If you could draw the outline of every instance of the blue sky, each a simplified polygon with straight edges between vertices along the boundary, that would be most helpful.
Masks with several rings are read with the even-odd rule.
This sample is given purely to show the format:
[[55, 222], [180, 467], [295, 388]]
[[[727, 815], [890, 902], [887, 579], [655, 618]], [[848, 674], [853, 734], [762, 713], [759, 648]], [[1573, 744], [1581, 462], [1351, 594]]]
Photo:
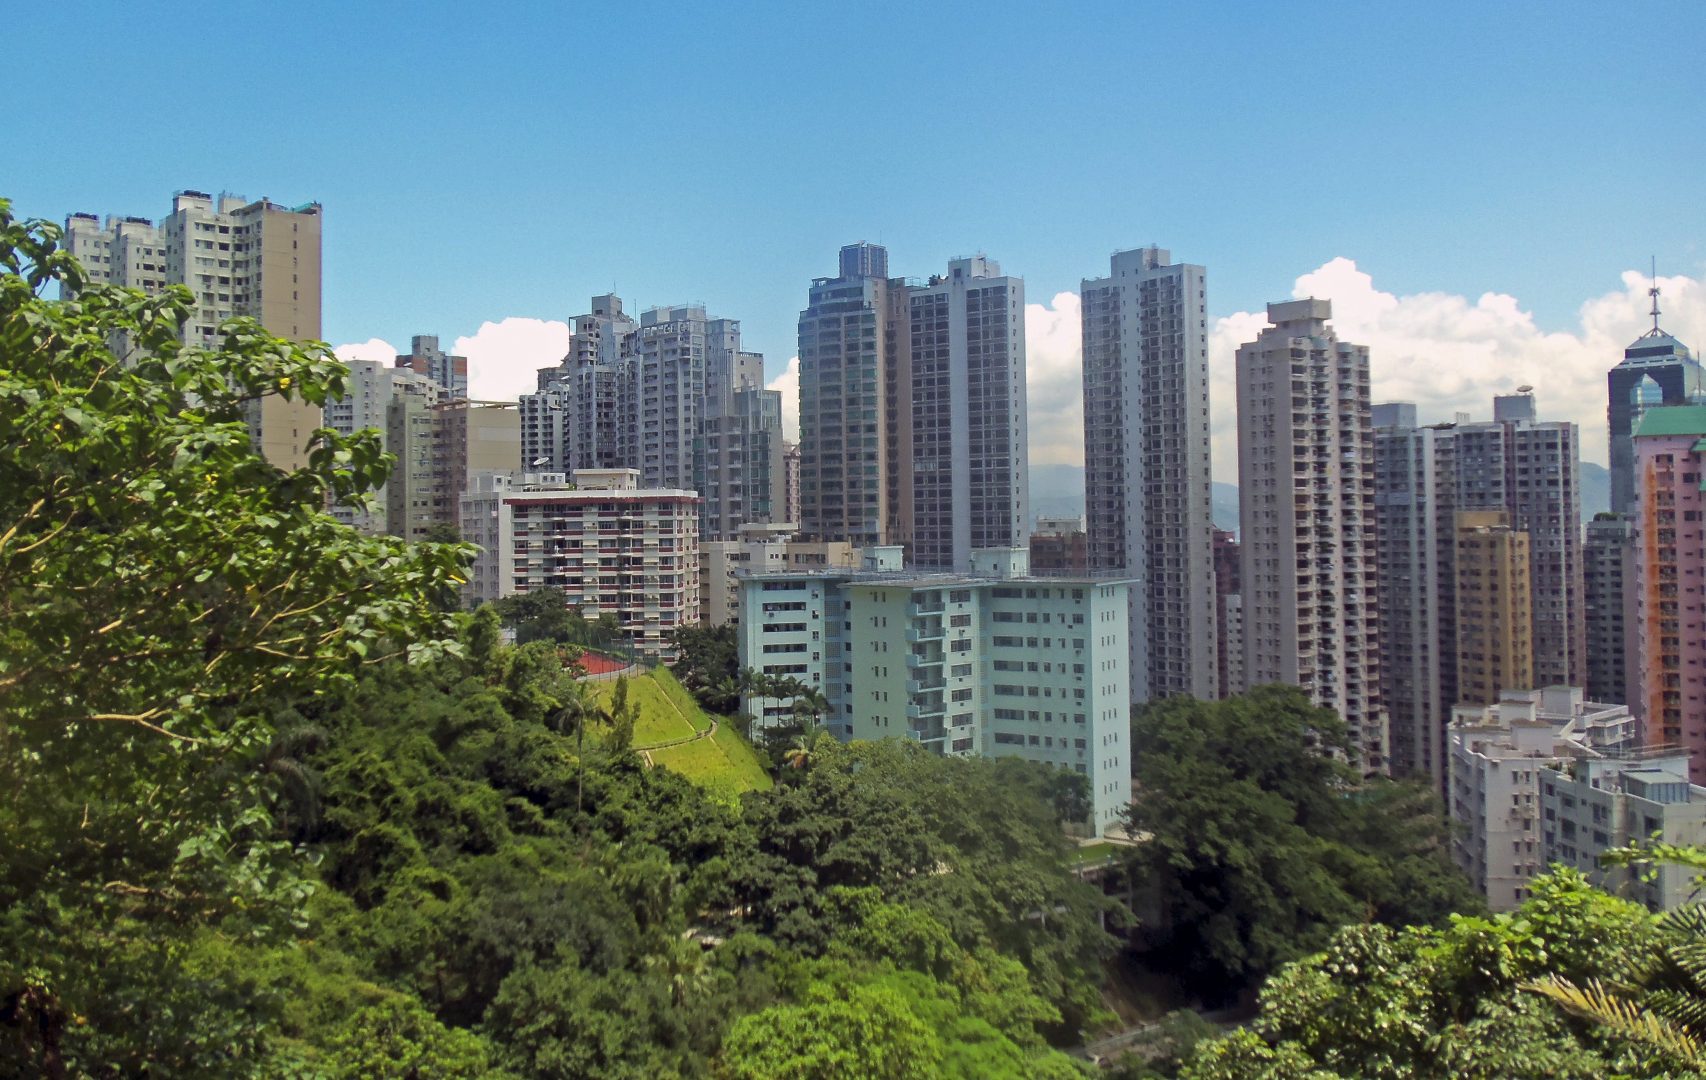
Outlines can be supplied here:
[[887, 243], [894, 272], [925, 276], [956, 254], [987, 251], [1041, 303], [1104, 269], [1110, 250], [1154, 242], [1208, 268], [1211, 313], [1245, 312], [1289, 295], [1297, 278], [1344, 256], [1388, 293], [1512, 294], [1541, 328], [1575, 329], [1579, 308], [1657, 253], [1661, 272], [1705, 280], [1706, 6], [1695, 1], [1624, 4], [889, 4], [512, 5], [27, 3], [5, 14], [10, 98], [0, 188], [22, 214], [58, 219], [75, 210], [160, 216], [179, 187], [325, 204], [325, 336], [336, 343], [435, 332], [449, 340], [510, 316], [564, 319], [613, 286], [635, 307], [697, 300], [742, 323], [776, 374], [794, 351], [794, 322], [810, 277], [833, 272], [837, 245], [862, 238]]

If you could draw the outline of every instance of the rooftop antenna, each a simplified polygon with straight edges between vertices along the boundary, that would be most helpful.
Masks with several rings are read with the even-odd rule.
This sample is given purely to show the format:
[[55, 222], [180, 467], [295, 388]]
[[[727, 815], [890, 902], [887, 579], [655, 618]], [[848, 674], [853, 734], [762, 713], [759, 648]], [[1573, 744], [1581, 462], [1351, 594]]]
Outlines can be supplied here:
[[1648, 291], [1652, 299], [1651, 315], [1653, 320], [1652, 336], [1656, 336], [1661, 333], [1659, 323], [1660, 310], [1659, 305], [1660, 290], [1658, 284], [1656, 274], [1656, 254], [1652, 259], [1651, 286]]

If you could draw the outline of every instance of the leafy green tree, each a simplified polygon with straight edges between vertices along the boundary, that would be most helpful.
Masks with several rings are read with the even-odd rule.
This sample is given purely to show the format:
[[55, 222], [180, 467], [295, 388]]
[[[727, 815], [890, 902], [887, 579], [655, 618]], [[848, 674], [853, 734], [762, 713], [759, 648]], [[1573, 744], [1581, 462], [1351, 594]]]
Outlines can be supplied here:
[[1102, 922], [1118, 925], [1117, 913], [1095, 888], [1072, 877], [1069, 845], [1041, 788], [1046, 768], [1022, 761], [945, 757], [900, 741], [840, 743], [823, 734], [810, 747], [814, 762], [791, 783], [747, 797], [744, 815], [752, 847], [735, 853], [730, 870], [737, 896], [758, 931], [812, 956], [821, 953], [847, 921], [838, 889], [875, 886], [885, 900], [916, 906], [939, 921], [962, 947], [990, 946], [1026, 964], [1043, 999], [1059, 1011], [1066, 1038], [1100, 1009], [1096, 988], [1113, 943]]
[[778, 1006], [740, 1019], [731, 1028], [723, 1044], [719, 1073], [730, 1080], [769, 1080], [786, 1076], [803, 1080], [863, 1080], [868, 1077], [917, 1078], [923, 1080], [941, 1075], [942, 1048], [940, 1039], [912, 1010], [906, 997], [895, 988], [857, 985], [834, 988], [823, 984], [810, 990], [803, 1004]]
[[1594, 973], [1621, 970], [1628, 956], [1645, 954], [1665, 939], [1668, 932], [1641, 908], [1592, 888], [1575, 871], [1559, 870], [1534, 882], [1532, 898], [1515, 912], [1490, 918], [1459, 916], [1443, 928], [1354, 925], [1339, 932], [1325, 952], [1285, 967], [1263, 987], [1258, 1017], [1244, 1033], [1201, 1045], [1183, 1075], [1198, 1080], [1229, 1080], [1233, 1077], [1578, 1077], [1678, 1075], [1687, 1072], [1686, 1061], [1613, 1031], [1601, 1034], [1577, 1024], [1525, 987], [1545, 976], [1582, 980]]
[[473, 1032], [444, 1026], [415, 999], [393, 994], [380, 1002], [360, 1008], [344, 1022], [330, 1039], [319, 1064], [337, 1076], [372, 1078], [376, 1080], [490, 1080], [500, 1075], [494, 1066], [492, 1049], [485, 1040]]
[[683, 1072], [688, 1032], [663, 1000], [663, 986], [623, 970], [598, 975], [571, 963], [544, 967], [526, 966], [507, 979], [487, 1017], [486, 1026], [505, 1043], [512, 1068], [526, 1075], [553, 1078], [647, 1078]]
[[561, 594], [553, 590], [539, 590], [502, 598], [491, 605], [498, 613], [504, 624], [514, 630], [516, 644], [523, 645], [536, 641], [571, 643], [583, 634], [579, 617], [570, 611]]
[[[438, 597], [459, 580], [466, 550], [357, 535], [323, 512], [328, 502], [357, 503], [385, 477], [390, 462], [372, 436], [314, 432], [305, 468], [283, 472], [252, 449], [244, 409], [270, 395], [318, 405], [342, 394], [346, 371], [324, 348], [276, 339], [250, 319], [227, 320], [213, 349], [182, 343], [176, 334], [194, 302], [186, 288], [155, 295], [90, 283], [47, 223], [17, 220], [0, 200], [0, 791], [0, 928], [9, 946], [0, 953], [0, 1061], [20, 1074], [132, 1074], [141, 1070], [235, 1073], [259, 1052], [270, 1007], [231, 977], [214, 990], [185, 973], [189, 946], [209, 926], [248, 940], [291, 932], [309, 883], [268, 813], [285, 777], [270, 716], [274, 705], [347, 690], [361, 665], [401, 655], [424, 662], [459, 650]], [[178, 1010], [186, 995], [199, 998], [201, 1016]], [[76, 299], [49, 300], [45, 292], [62, 284]]]
[[679, 657], [672, 667], [684, 687], [689, 690], [706, 710], [721, 715], [731, 714], [739, 708], [740, 680], [738, 645], [734, 628], [730, 625], [712, 626], [694, 624], [677, 627], [671, 639]]
[[1234, 997], [1283, 963], [1324, 946], [1337, 927], [1373, 919], [1393, 923], [1434, 923], [1454, 911], [1478, 911], [1483, 904], [1447, 859], [1444, 826], [1425, 791], [1383, 781], [1364, 782], [1329, 753], [1346, 747], [1346, 731], [1335, 713], [1314, 706], [1294, 687], [1262, 687], [1243, 697], [1215, 703], [1173, 697], [1137, 709], [1133, 725], [1135, 799], [1127, 817], [1131, 830], [1149, 838], [1134, 849], [1128, 872], [1159, 913], [1158, 924], [1145, 930], [1153, 949], [1147, 963], [1164, 971], [1187, 972], [1188, 989], [1215, 1003]]

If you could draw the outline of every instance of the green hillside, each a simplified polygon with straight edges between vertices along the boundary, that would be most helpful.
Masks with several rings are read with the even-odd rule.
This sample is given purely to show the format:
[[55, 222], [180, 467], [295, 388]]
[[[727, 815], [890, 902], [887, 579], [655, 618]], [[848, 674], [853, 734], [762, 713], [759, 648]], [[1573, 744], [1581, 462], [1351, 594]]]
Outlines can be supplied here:
[[[634, 734], [634, 750], [654, 764], [675, 772], [708, 791], [732, 799], [744, 791], [770, 789], [771, 782], [750, 746], [727, 724], [718, 724], [704, 711], [667, 668], [661, 666], [627, 678], [629, 699], [640, 707]], [[615, 692], [616, 679], [592, 684], [601, 704], [608, 706]]]

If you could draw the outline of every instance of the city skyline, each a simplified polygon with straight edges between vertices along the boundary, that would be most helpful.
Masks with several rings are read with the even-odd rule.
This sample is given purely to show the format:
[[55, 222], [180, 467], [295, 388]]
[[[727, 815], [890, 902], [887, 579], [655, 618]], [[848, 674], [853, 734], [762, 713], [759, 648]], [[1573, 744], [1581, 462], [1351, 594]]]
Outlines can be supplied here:
[[[695, 303], [742, 316], [747, 346], [767, 356], [769, 383], [787, 370], [804, 281], [821, 272], [822, 253], [860, 239], [887, 243], [899, 266], [929, 268], [984, 250], [1029, 285], [1032, 357], [1033, 462], [1076, 461], [1068, 431], [1077, 355], [1047, 350], [1046, 322], [1077, 323], [1059, 297], [1112, 251], [1157, 243], [1210, 268], [1209, 315], [1237, 323], [1342, 257], [1372, 276], [1372, 289], [1411, 301], [1386, 306], [1394, 343], [1417, 343], [1407, 355], [1357, 321], [1353, 296], [1331, 293], [1346, 332], [1371, 345], [1377, 397], [1407, 398], [1396, 366], [1434, 351], [1451, 354], [1429, 366], [1466, 383], [1438, 415], [1499, 392], [1484, 369], [1540, 368], [1552, 346], [1580, 355], [1602, 337], [1578, 318], [1581, 305], [1625, 292], [1618, 276], [1657, 257], [1669, 329], [1697, 349], [1706, 332], [1706, 247], [1691, 187], [1706, 161], [1694, 107], [1703, 85], [1699, 65], [1612, 60], [1646, 54], [1654, 37], [1697, 39], [1706, 19], [1698, 4], [1653, 3], [1639, 19], [1598, 4], [1554, 4], [1546, 15], [1459, 3], [1400, 12], [1328, 6], [1280, 19], [1254, 4], [1157, 10], [1085, 6], [1066, 18], [1014, 6], [848, 14], [760, 4], [737, 10], [563, 11], [526, 6], [499, 20], [426, 3], [402, 26], [382, 12], [299, 4], [290, 20], [233, 16], [199, 30], [196, 64], [132, 64], [181, 46], [176, 26], [141, 6], [94, 3], [15, 12], [18, 39], [75, 43], [77, 77], [63, 78], [53, 49], [16, 56], [18, 85], [55, 85], [52, 108], [16, 110], [15, 138], [34, 144], [101, 124], [100, 150], [0, 165], [0, 186], [22, 213], [58, 221], [75, 211], [161, 216], [164, 192], [191, 186], [326, 207], [326, 336], [334, 345], [382, 341], [399, 354], [414, 334], [433, 334], [474, 364], [476, 384], [526, 385], [553, 350], [547, 322], [572, 318], [586, 296], [616, 291], [643, 307]], [[252, 139], [161, 138], [151, 124], [102, 124], [118, 100], [191, 108], [205, 131], [253, 131]], [[1286, 159], [1305, 143], [1331, 148], [1336, 165], [1301, 180], [1255, 163]], [[1583, 426], [1590, 460], [1605, 460], [1594, 416], [1553, 390], [1547, 400]], [[1497, 335], [1497, 347], [1468, 344], [1439, 316], [1449, 308]], [[1230, 385], [1231, 348], [1250, 334], [1247, 321], [1211, 352], [1215, 385]], [[1135, 57], [1169, 98], [1118, 90]], [[1645, 326], [1638, 317], [1605, 338], [1596, 368]], [[1220, 438], [1216, 475], [1230, 478], [1228, 445]], [[1559, 377], [1589, 374], [1575, 361], [1550, 367]], [[277, 92], [231, 93], [254, 77]], [[1662, 168], [1634, 170], [1662, 147]]]

